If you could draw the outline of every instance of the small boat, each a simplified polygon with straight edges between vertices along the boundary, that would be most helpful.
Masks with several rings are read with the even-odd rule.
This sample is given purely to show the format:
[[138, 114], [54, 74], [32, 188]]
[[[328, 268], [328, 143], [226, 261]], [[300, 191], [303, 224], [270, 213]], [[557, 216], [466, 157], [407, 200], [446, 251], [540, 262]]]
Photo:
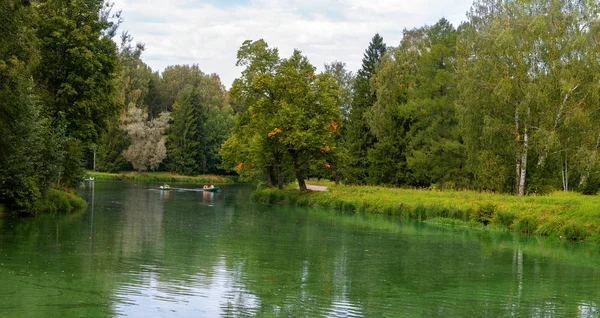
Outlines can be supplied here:
[[219, 187], [215, 187], [211, 188], [206, 188], [202, 189], [203, 191], [208, 192], [217, 192], [219, 189]]
[[160, 187], [159, 185], [159, 190], [167, 191], [172, 190], [171, 187], [166, 187], [161, 185]]
[[95, 178], [91, 177], [87, 178], [83, 180], [86, 181], [92, 182], [95, 181]]

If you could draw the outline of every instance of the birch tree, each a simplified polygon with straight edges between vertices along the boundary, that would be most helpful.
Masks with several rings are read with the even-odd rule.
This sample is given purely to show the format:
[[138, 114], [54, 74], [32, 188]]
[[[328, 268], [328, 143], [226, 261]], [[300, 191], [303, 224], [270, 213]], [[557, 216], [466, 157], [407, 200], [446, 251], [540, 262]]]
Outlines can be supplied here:
[[[560, 141], [561, 132], [568, 117], [575, 113], [578, 107], [590, 107], [594, 69], [597, 63], [596, 45], [592, 41], [598, 14], [597, 1], [565, 1], [545, 0], [501, 2], [489, 0], [480, 0], [475, 2], [468, 15], [469, 21], [465, 26], [459, 47], [459, 63], [462, 121], [474, 179], [481, 177], [482, 165], [476, 162], [483, 152], [491, 153], [499, 165], [508, 166], [512, 160], [514, 178], [509, 178], [503, 188], [510, 188], [511, 182], [517, 195], [524, 195], [527, 191], [528, 169], [541, 169], [551, 154], [558, 154], [565, 143]], [[530, 158], [537, 159], [533, 165]]]

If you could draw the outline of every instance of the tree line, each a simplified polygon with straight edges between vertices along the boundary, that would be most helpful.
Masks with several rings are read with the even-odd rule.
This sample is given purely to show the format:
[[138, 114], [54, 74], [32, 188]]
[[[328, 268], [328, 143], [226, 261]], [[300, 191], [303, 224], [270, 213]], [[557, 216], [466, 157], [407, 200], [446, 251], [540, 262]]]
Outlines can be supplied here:
[[[282, 185], [284, 180], [297, 179], [302, 191], [305, 176], [329, 177], [350, 184], [401, 186], [443, 189], [469, 189], [524, 194], [544, 194], [559, 189], [596, 193], [599, 184], [600, 115], [600, 32], [599, 1], [566, 1], [546, 0], [512, 1], [476, 0], [467, 14], [467, 21], [455, 28], [445, 18], [430, 26], [404, 30], [402, 42], [396, 47], [387, 47], [379, 33], [375, 35], [365, 52], [361, 69], [355, 75], [347, 71], [341, 61], [326, 65], [325, 72], [313, 77], [312, 69], [293, 62], [301, 58], [299, 51], [287, 59], [280, 59], [277, 50], [268, 48], [264, 41], [246, 42], [238, 52], [238, 65], [246, 68], [230, 90], [231, 102], [240, 105], [232, 137], [223, 145], [222, 152], [225, 164], [247, 178], [260, 178], [272, 186]], [[338, 94], [325, 101], [311, 98], [316, 91], [325, 91], [311, 81], [329, 76], [336, 81]], [[308, 159], [298, 160], [299, 151]]]
[[354, 74], [339, 60], [326, 65], [320, 73], [298, 49], [285, 58], [263, 40], [245, 41], [238, 51], [237, 64], [243, 71], [227, 91], [216, 74], [206, 74], [196, 65], [171, 65], [159, 74], [142, 61], [144, 47], [124, 31], [116, 42], [121, 15], [103, 0], [10, 0], [1, 2], [0, 63], [0, 203], [12, 209], [35, 212], [50, 187], [75, 188], [81, 181], [86, 169], [113, 172], [124, 170], [160, 170], [189, 175], [235, 171], [245, 180], [258, 180], [279, 187], [295, 179], [303, 191], [307, 176], [326, 177], [343, 183], [445, 189], [468, 189], [540, 195], [558, 189], [594, 192], [599, 183], [600, 111], [600, 29], [598, 0], [517, 0], [513, 1], [475, 0], [465, 22], [456, 27], [443, 18], [433, 25], [404, 30], [401, 43], [389, 47], [377, 33], [365, 51], [361, 69]]
[[195, 65], [168, 66], [161, 74], [153, 71], [141, 60], [144, 44], [135, 44], [127, 32], [122, 33], [120, 45], [116, 43], [118, 28], [122, 21], [121, 12], [114, 12], [112, 3], [102, 0], [9, 0], [0, 2], [0, 150], [0, 205], [13, 211], [33, 214], [44, 209], [44, 204], [50, 204], [48, 193], [51, 188], [68, 190], [77, 187], [84, 178], [86, 168], [112, 172], [131, 169], [142, 171], [157, 169], [186, 174], [223, 173], [218, 152], [235, 120], [225, 89], [217, 75], [204, 73]]

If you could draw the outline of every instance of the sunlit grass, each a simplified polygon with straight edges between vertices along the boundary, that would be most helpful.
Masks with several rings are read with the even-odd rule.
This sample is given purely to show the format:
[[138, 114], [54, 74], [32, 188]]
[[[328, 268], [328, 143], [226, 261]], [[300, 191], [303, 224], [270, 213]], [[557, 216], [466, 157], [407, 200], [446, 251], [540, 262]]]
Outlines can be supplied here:
[[[265, 189], [257, 191], [255, 197], [262, 202], [282, 202], [306, 206], [312, 206], [367, 213], [397, 215], [401, 217], [424, 220], [439, 219], [454, 219], [469, 223], [475, 222], [498, 228], [503, 228], [524, 233], [542, 235], [575, 240], [592, 240], [600, 242], [600, 196], [586, 196], [571, 192], [556, 192], [550, 195], [521, 197], [511, 195], [469, 191], [438, 191], [362, 186], [328, 185], [328, 192], [310, 192], [302, 195], [290, 187], [283, 190]], [[308, 184], [316, 184], [311, 180]]]

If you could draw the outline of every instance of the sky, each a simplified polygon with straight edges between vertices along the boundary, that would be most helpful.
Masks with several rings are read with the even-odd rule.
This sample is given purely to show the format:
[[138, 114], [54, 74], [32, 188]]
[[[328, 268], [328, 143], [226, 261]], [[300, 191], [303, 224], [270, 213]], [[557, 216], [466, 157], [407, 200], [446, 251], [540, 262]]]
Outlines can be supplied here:
[[264, 39], [270, 47], [277, 47], [282, 58], [290, 56], [294, 49], [299, 49], [318, 70], [323, 70], [323, 65], [336, 60], [346, 63], [347, 69], [356, 72], [361, 66], [363, 54], [373, 36], [378, 32], [388, 46], [397, 46], [401, 39], [403, 30], [433, 24], [443, 17], [450, 21], [455, 27], [466, 19], [466, 13], [470, 8], [473, 0], [267, 0], [114, 0], [115, 10], [122, 10], [123, 21], [119, 31], [128, 31], [135, 41], [145, 43], [146, 49], [142, 58], [154, 71], [162, 71], [166, 66], [180, 64], [198, 64], [203, 73], [217, 73], [228, 89], [235, 78], [239, 77], [243, 68], [235, 66], [237, 50], [245, 40]]

